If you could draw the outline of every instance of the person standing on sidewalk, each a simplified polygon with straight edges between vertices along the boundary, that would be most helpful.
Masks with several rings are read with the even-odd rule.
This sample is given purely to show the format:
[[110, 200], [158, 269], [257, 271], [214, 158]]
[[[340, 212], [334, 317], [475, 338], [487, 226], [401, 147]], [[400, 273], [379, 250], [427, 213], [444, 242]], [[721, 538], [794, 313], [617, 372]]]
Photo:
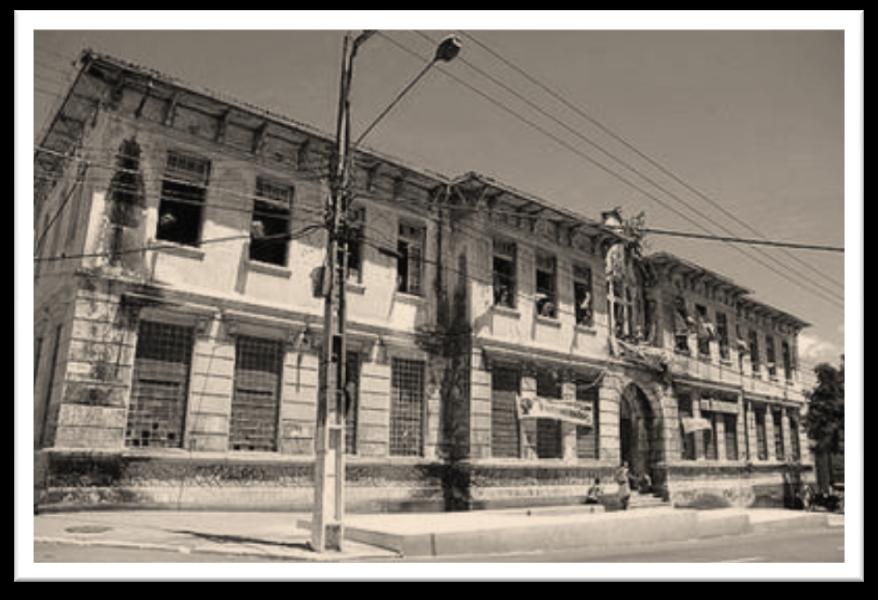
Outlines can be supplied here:
[[621, 504], [623, 510], [627, 510], [630, 498], [629, 472], [627, 461], [624, 461], [616, 472], [615, 479], [619, 487], [619, 497]]

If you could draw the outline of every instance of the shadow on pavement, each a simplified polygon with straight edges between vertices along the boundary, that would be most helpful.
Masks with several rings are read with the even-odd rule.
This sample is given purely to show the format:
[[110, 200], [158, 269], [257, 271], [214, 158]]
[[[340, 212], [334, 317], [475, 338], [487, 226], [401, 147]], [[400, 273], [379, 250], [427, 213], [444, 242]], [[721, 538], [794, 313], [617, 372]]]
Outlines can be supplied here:
[[292, 549], [310, 550], [310, 546], [304, 542], [283, 542], [272, 540], [235, 535], [217, 534], [187, 530], [174, 530], [173, 533], [183, 534], [192, 536], [216, 543], [239, 544], [256, 544], [274, 546]]

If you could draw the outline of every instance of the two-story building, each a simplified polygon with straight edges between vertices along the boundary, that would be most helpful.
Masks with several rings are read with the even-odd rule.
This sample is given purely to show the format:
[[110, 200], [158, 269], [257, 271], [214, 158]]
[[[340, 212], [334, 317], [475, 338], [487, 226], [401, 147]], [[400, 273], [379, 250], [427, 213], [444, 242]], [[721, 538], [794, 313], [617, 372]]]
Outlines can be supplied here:
[[[796, 334], [806, 323], [757, 301], [728, 279], [670, 255], [639, 256], [614, 211], [594, 221], [473, 172], [454, 180], [368, 150], [357, 150], [351, 176], [354, 196], [346, 291], [348, 324], [346, 451], [347, 503], [352, 510], [451, 509], [578, 501], [595, 476], [608, 480], [623, 459], [636, 471], [651, 473], [657, 493], [681, 505], [708, 494], [732, 505], [781, 500], [792, 473], [810, 472], [796, 367]], [[325, 246], [324, 208], [334, 139], [313, 128], [121, 60], [85, 51], [81, 68], [35, 151], [35, 435], [37, 504], [44, 506], [254, 507], [307, 510], [311, 504], [323, 300], [321, 286]]]

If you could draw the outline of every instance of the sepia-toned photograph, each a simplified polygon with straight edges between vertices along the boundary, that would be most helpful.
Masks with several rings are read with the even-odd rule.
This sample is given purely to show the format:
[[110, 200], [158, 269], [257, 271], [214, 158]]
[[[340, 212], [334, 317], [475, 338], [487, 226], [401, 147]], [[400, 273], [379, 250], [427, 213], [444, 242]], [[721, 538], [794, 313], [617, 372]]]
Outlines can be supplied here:
[[[15, 580], [863, 580], [862, 451], [863, 375], [863, 13], [859, 11], [716, 12], [360, 11], [15, 12], [16, 465]], [[845, 402], [845, 348], [854, 379]]]

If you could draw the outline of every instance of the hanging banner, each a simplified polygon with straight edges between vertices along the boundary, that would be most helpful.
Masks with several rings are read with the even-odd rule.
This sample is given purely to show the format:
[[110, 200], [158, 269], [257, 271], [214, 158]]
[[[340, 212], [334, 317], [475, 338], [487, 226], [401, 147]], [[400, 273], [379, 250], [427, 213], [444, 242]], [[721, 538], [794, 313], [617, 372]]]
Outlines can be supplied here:
[[702, 430], [712, 430], [712, 425], [710, 421], [704, 418], [698, 417], [681, 417], [681, 423], [686, 434]]
[[565, 399], [547, 398], [532, 396], [524, 397], [516, 394], [516, 405], [519, 419], [538, 418], [550, 419], [568, 422], [578, 425], [592, 427], [594, 422], [594, 402], [585, 402]]
[[738, 407], [736, 403], [727, 401], [721, 401], [713, 399], [700, 399], [700, 409], [704, 412], [717, 412], [729, 414], [738, 414]]

